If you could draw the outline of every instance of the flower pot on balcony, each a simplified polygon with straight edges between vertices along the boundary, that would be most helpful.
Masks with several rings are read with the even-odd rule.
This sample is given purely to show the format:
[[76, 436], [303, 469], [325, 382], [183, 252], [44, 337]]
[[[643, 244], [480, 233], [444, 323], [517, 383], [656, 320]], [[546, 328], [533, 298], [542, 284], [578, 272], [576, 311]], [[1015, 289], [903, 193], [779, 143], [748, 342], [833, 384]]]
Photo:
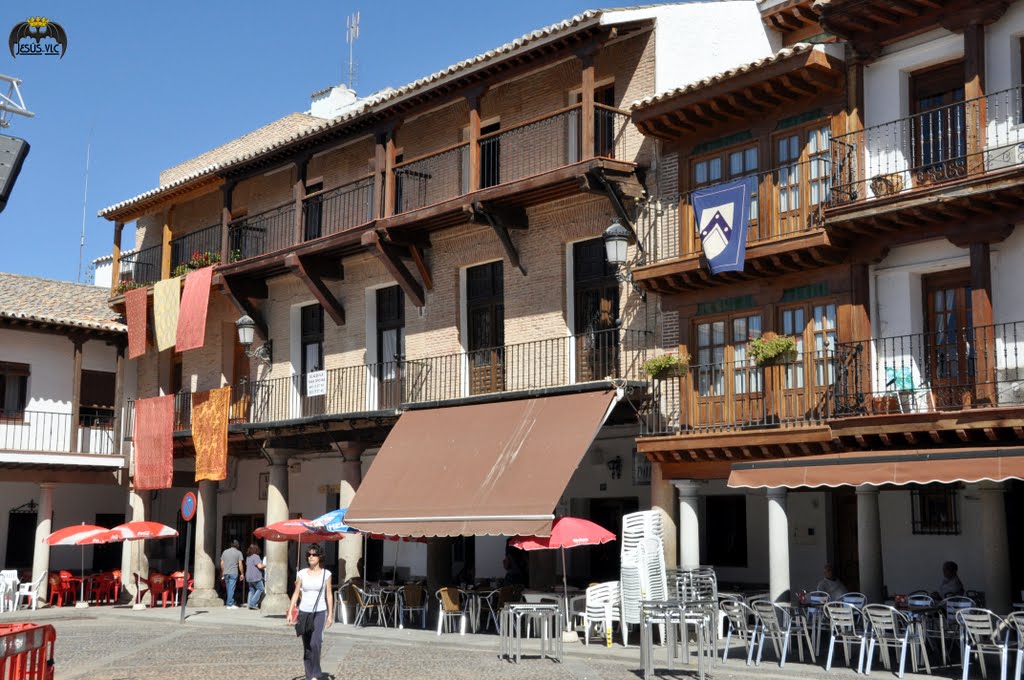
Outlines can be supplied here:
[[644, 362], [643, 369], [651, 378], [661, 380], [677, 377], [682, 377], [686, 375], [690, 358], [687, 354], [681, 357], [675, 355], [667, 354], [661, 356], [655, 357]]
[[894, 195], [900, 193], [904, 187], [904, 182], [902, 173], [889, 173], [876, 176], [870, 180], [870, 187], [874, 195], [878, 197], [882, 197]]
[[766, 332], [760, 337], [751, 339], [748, 343], [748, 351], [755, 364], [759, 366], [771, 366], [795, 362], [797, 358], [797, 347], [795, 338], [788, 336], [780, 336], [773, 332]]

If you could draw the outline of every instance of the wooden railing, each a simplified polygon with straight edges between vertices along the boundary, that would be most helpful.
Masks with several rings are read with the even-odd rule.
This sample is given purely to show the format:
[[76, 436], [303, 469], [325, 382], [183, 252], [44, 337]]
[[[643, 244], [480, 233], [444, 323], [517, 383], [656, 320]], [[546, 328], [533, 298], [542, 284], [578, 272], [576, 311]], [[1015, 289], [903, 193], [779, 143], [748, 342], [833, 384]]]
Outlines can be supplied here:
[[895, 195], [908, 191], [1019, 166], [1024, 162], [1024, 90], [1020, 86], [978, 98], [940, 107], [833, 138], [831, 147], [832, 159], [832, 206]]

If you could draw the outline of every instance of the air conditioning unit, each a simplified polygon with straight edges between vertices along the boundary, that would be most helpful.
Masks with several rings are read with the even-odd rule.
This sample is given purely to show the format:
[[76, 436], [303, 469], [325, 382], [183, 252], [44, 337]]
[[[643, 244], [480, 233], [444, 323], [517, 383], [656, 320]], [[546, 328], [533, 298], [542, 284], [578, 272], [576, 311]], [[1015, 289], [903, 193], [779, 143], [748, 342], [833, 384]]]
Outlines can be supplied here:
[[1016, 368], [996, 369], [997, 393], [997, 404], [1004, 405], [1024, 404], [1024, 369]]

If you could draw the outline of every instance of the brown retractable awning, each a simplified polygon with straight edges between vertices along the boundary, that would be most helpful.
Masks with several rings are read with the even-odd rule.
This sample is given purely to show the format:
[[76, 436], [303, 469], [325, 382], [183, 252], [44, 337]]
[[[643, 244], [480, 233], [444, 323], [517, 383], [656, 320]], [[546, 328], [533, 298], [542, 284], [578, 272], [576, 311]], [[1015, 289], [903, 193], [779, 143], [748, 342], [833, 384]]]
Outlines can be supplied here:
[[618, 398], [613, 390], [411, 411], [402, 414], [375, 458], [348, 509], [345, 523], [367, 532], [404, 536], [517, 535], [549, 535], [554, 509], [572, 475]]
[[919, 450], [892, 452], [865, 452], [837, 454], [773, 461], [733, 464], [727, 486], [735, 488], [808, 488], [866, 484], [873, 485], [896, 484], [894, 485], [990, 481], [1001, 481], [1009, 479], [1024, 479], [1024, 448], [1002, 448], [989, 450], [961, 449], [929, 451]]

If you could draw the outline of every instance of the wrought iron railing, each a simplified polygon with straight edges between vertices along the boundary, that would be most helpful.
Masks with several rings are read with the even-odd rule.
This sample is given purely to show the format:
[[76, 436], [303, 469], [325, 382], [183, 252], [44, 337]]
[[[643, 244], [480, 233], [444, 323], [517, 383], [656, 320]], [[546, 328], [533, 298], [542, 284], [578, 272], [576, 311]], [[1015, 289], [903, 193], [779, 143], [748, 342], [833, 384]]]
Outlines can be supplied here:
[[370, 176], [305, 197], [303, 204], [304, 241], [336, 233], [368, 223], [374, 219], [374, 178]]
[[[830, 160], [826, 155], [812, 160], [789, 164], [748, 176], [753, 186], [748, 198], [747, 244], [750, 245], [803, 233], [823, 226], [823, 209], [830, 194]], [[703, 252], [693, 205], [694, 196], [701, 192], [714, 191], [740, 178], [712, 184], [684, 193], [679, 201], [669, 197], [649, 201], [641, 210], [638, 226], [644, 247], [641, 263], [646, 264], [682, 257], [698, 255]]]
[[468, 143], [455, 145], [431, 154], [397, 164], [394, 169], [395, 195], [394, 213], [398, 214], [438, 203], [458, 196], [468, 192], [469, 188]]
[[214, 264], [219, 263], [221, 258], [221, 240], [222, 229], [219, 223], [189, 233], [170, 241], [171, 253], [171, 266], [172, 276], [184, 274], [189, 269], [195, 269]]
[[627, 134], [630, 117], [629, 112], [600, 104], [595, 103], [594, 156], [623, 160], [629, 157], [627, 146]]
[[123, 288], [140, 287], [159, 281], [161, 277], [162, 251], [162, 245], [155, 245], [122, 255], [119, 259], [119, 282]]
[[229, 224], [229, 243], [232, 261], [244, 260], [288, 247], [296, 243], [295, 203], [290, 202], [267, 211], [235, 220]]
[[[72, 453], [72, 414], [34, 411], [23, 411], [16, 413], [0, 413], [0, 451], [63, 453]], [[113, 431], [106, 419], [87, 420], [79, 423], [77, 452], [93, 454], [113, 454]]]
[[835, 417], [895, 413], [906, 413], [1024, 405], [1024, 322], [1011, 322], [992, 326], [950, 327], [938, 331], [873, 339], [869, 342], [841, 343], [836, 351], [850, 359], [844, 362], [841, 388], [836, 396]]
[[977, 98], [940, 107], [833, 138], [831, 148], [833, 160], [832, 206], [874, 198], [881, 198], [962, 178], [1024, 165], [1024, 90], [1019, 86]]

